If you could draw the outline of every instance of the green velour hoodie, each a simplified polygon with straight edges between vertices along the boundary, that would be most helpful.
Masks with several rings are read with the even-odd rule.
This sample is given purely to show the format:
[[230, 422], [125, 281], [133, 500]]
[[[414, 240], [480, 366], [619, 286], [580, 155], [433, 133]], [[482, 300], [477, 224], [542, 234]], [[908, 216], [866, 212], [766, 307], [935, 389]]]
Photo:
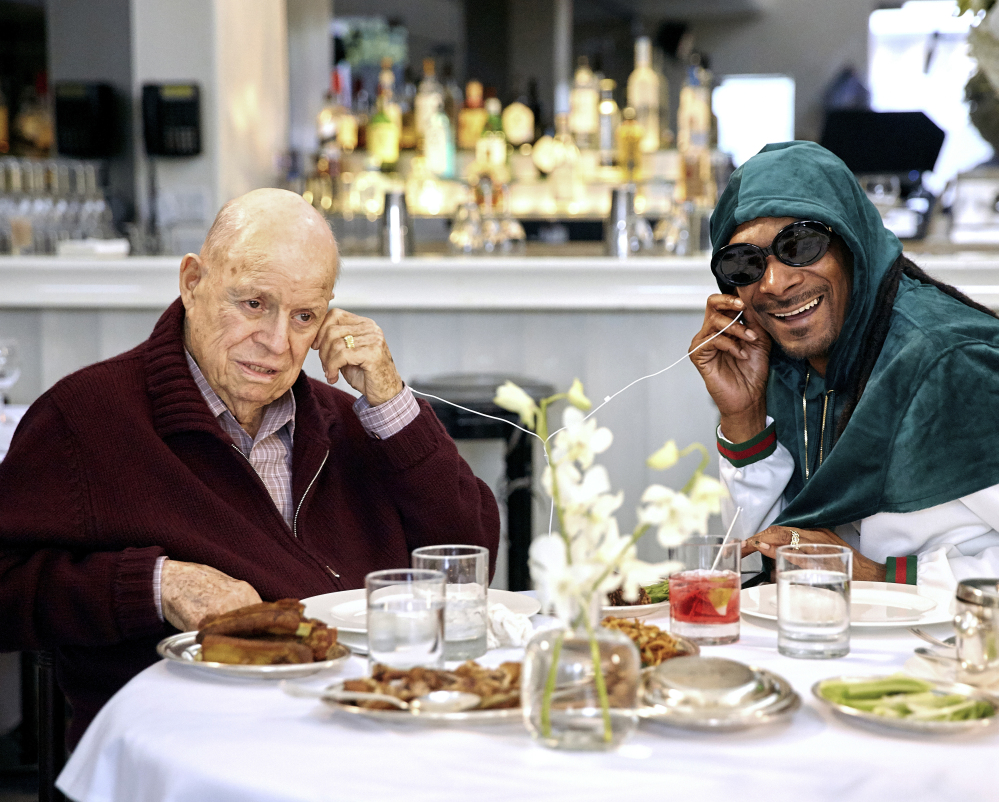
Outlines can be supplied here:
[[[805, 527], [833, 527], [883, 512], [906, 513], [945, 503], [999, 483], [999, 321], [944, 294], [936, 288], [902, 276], [894, 304], [888, 336], [862, 396], [841, 436], [835, 441], [836, 424], [844, 406], [848, 379], [859, 367], [864, 338], [881, 281], [903, 250], [900, 241], [884, 227], [880, 216], [844, 163], [827, 150], [812, 142], [789, 142], [769, 145], [735, 171], [711, 218], [711, 239], [715, 251], [728, 243], [737, 225], [761, 217], [790, 217], [823, 221], [842, 237], [853, 256], [852, 292], [843, 327], [832, 348], [825, 378], [812, 371], [807, 386], [808, 455], [804, 443], [805, 415], [802, 402], [808, 363], [790, 358], [775, 345], [771, 352], [767, 397], [768, 414], [775, 418], [777, 438], [794, 457], [796, 469], [783, 494], [788, 505], [774, 523]], [[824, 396], [829, 395], [822, 464], [818, 466]], [[807, 458], [811, 477], [805, 481], [804, 462]]]

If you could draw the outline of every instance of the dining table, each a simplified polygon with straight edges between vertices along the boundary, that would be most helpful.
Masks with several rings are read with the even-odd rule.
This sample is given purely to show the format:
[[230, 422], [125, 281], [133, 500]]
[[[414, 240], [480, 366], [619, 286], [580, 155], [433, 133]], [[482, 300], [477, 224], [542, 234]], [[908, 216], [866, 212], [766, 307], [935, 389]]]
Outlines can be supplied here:
[[[912, 668], [915, 648], [923, 643], [906, 628], [853, 628], [849, 655], [834, 660], [796, 659], [779, 655], [775, 622], [743, 614], [739, 641], [730, 645], [701, 647], [702, 655], [729, 658], [776, 673], [789, 681], [802, 700], [798, 710], [763, 725], [731, 731], [689, 730], [645, 719], [618, 748], [607, 751], [562, 751], [535, 743], [519, 717], [490, 723], [430, 723], [410, 714], [388, 721], [343, 712], [317, 699], [291, 697], [273, 680], [217, 677], [196, 666], [161, 660], [132, 679], [104, 707], [84, 735], [58, 779], [58, 788], [77, 802], [236, 802], [325, 802], [335, 800], [496, 800], [736, 800], [778, 802], [929, 800], [999, 800], [999, 727], [945, 734], [909, 733], [845, 720], [813, 697], [812, 684], [827, 677], [883, 675]], [[367, 658], [355, 654], [331, 670], [295, 682], [318, 689], [368, 672]], [[478, 662], [489, 666], [523, 658], [524, 648], [501, 648], [489, 651]], [[953, 633], [948, 623], [923, 627], [938, 638]], [[668, 629], [668, 610], [644, 621]], [[547, 616], [534, 616], [537, 627], [552, 623]]]

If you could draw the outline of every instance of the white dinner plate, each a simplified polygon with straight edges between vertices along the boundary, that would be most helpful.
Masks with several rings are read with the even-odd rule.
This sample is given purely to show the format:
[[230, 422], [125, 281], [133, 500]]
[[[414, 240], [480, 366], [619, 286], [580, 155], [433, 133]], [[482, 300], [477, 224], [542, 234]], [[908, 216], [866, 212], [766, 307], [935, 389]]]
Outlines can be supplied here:
[[[865, 628], [908, 627], [950, 622], [953, 617], [947, 605], [919, 592], [916, 586], [882, 582], [852, 581], [851, 586], [851, 626]], [[740, 610], [745, 615], [766, 620], [777, 620], [776, 585], [769, 584], [741, 590]]]
[[641, 619], [656, 616], [668, 616], [669, 612], [669, 600], [661, 601], [663, 602], [640, 605], [610, 606], [602, 606], [601, 613], [602, 617], [610, 616], [618, 618]]
[[[366, 590], [361, 588], [316, 596], [301, 600], [306, 605], [305, 616], [319, 619], [329, 626], [336, 627], [339, 633], [361, 635], [366, 634]], [[488, 589], [488, 604], [501, 604], [517, 614], [532, 615], [538, 612], [540, 604], [536, 598], [518, 593], [502, 590]], [[352, 648], [353, 639], [343, 638], [341, 640]]]
[[247, 679], [289, 679], [306, 677], [340, 665], [350, 657], [349, 646], [337, 643], [337, 656], [329, 660], [310, 663], [270, 665], [241, 665], [202, 661], [200, 657], [201, 646], [196, 642], [197, 632], [193, 631], [178, 634], [164, 639], [157, 646], [157, 653], [163, 658], [172, 663], [212, 674]]

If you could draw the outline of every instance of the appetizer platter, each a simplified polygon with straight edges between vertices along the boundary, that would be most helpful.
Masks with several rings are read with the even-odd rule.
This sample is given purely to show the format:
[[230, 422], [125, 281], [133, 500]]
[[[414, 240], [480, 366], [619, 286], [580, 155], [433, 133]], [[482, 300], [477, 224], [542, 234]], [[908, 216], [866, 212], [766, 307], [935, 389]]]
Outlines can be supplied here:
[[941, 734], [991, 729], [999, 722], [999, 697], [970, 685], [925, 680], [902, 674], [876, 677], [835, 677], [817, 682], [812, 687], [812, 693], [820, 702], [848, 721], [876, 727], [918, 733]]
[[[488, 669], [471, 660], [452, 671], [418, 667], [407, 670], [392, 669], [382, 665], [374, 666], [371, 676], [352, 679], [334, 683], [319, 691], [311, 691], [290, 683], [284, 683], [281, 688], [291, 696], [313, 696], [340, 712], [384, 721], [435, 724], [463, 723], [484, 724], [518, 721], [522, 718], [520, 703], [520, 662], [507, 662], [494, 669]], [[477, 695], [474, 707], [458, 710], [440, 710], [413, 703], [417, 700], [444, 691]], [[354, 693], [361, 695], [388, 696], [407, 704], [405, 709], [379, 699], [347, 700]]]

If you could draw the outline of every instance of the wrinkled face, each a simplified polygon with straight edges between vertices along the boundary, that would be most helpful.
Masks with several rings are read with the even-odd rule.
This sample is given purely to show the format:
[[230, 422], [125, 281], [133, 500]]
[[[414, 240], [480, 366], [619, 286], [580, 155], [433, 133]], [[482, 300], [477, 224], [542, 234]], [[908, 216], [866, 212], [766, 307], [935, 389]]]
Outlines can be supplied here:
[[335, 277], [335, 248], [330, 254], [332, 238], [303, 236], [299, 231], [255, 231], [251, 242], [239, 241], [218, 264], [200, 266], [201, 272], [194, 285], [185, 294], [186, 271], [195, 272], [198, 266], [188, 266], [186, 256], [181, 275], [186, 311], [185, 343], [211, 386], [241, 423], [284, 394], [295, 382], [326, 313]]
[[[748, 307], [747, 314], [792, 358], [810, 360], [823, 374], [830, 349], [840, 334], [849, 304], [852, 282], [848, 256], [835, 238], [828, 251], [817, 263], [804, 267], [791, 267], [783, 264], [772, 255], [768, 257], [764, 277], [754, 284], [737, 288], [739, 296]], [[763, 248], [770, 246], [777, 233], [796, 218], [758, 218], [738, 226], [729, 243], [750, 243]]]

